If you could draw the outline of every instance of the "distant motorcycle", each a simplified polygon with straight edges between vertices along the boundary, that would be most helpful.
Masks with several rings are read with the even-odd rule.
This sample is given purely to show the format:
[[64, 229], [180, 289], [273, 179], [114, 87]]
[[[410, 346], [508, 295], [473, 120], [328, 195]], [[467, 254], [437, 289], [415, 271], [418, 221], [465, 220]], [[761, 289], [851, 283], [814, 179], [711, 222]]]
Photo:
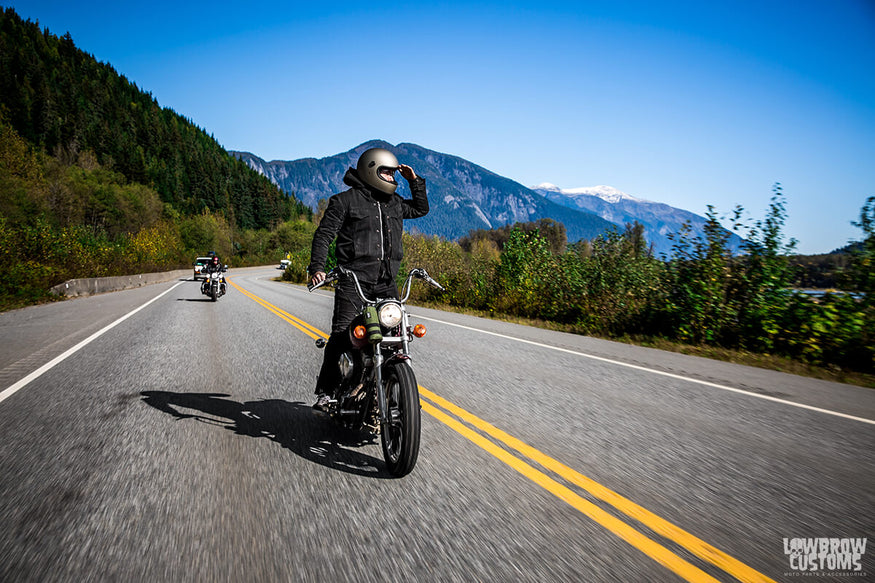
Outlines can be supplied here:
[[[380, 435], [384, 457], [389, 473], [399, 478], [411, 472], [417, 462], [420, 440], [420, 406], [417, 382], [409, 363], [409, 343], [415, 338], [422, 338], [427, 331], [423, 325], [410, 326], [405, 305], [410, 294], [412, 279], [420, 279], [440, 290], [445, 289], [429, 276], [424, 269], [411, 269], [403, 287], [402, 299], [366, 298], [355, 273], [342, 267], [338, 267], [326, 275], [325, 281], [307, 288], [312, 291], [328, 283], [347, 278], [351, 279], [364, 306], [348, 328], [353, 349], [341, 355], [339, 363], [342, 380], [328, 404], [328, 414], [344, 426]], [[320, 349], [327, 343], [323, 338], [315, 342]]]
[[206, 277], [202, 283], [201, 289], [201, 293], [210, 297], [212, 301], [217, 301], [217, 299], [226, 293], [226, 283], [224, 274], [227, 270], [227, 264], [219, 270], [206, 273]]

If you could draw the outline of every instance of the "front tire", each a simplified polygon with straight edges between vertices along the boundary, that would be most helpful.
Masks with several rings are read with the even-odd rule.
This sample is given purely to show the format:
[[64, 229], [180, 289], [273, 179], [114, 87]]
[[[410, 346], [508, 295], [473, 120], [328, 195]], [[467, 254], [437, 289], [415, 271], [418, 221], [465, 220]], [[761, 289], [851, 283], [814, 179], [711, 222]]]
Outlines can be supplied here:
[[420, 439], [420, 404], [416, 380], [412, 370], [406, 362], [399, 362], [387, 368], [384, 380], [389, 421], [382, 427], [381, 435], [384, 457], [389, 473], [395, 477], [401, 477], [411, 472], [417, 462]]
[[211, 299], [213, 302], [217, 301], [218, 293], [218, 285], [214, 283], [212, 283], [210, 291]]

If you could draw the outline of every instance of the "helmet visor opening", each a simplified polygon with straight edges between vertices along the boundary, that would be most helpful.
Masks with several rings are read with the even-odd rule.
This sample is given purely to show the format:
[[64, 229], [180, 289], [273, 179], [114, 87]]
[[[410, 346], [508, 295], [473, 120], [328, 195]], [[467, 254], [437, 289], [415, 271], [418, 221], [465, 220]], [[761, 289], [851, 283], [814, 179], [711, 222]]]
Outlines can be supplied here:
[[394, 183], [396, 182], [395, 177], [395, 173], [399, 169], [396, 167], [390, 167], [382, 166], [378, 169], [378, 173], [379, 178], [387, 182]]

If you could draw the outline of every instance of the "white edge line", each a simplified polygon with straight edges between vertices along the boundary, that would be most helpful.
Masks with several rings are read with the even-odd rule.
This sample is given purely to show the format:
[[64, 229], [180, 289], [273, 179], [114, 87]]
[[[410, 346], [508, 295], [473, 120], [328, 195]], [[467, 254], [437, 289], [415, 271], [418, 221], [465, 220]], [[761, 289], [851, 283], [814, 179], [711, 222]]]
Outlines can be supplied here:
[[0, 393], [0, 402], [2, 402], [34, 380], [36, 379], [105, 333], [151, 304], [180, 285], [185, 282], [181, 281], [147, 302], [108, 325], [77, 344], [1, 392]]
[[706, 386], [762, 399], [809, 410], [832, 415], [869, 424], [875, 425], [875, 421], [813, 406], [777, 398], [723, 385], [636, 365], [559, 347], [514, 337], [424, 316], [410, 314], [414, 317], [502, 338], [571, 354], [603, 362], [660, 375], [667, 377], [699, 384]]

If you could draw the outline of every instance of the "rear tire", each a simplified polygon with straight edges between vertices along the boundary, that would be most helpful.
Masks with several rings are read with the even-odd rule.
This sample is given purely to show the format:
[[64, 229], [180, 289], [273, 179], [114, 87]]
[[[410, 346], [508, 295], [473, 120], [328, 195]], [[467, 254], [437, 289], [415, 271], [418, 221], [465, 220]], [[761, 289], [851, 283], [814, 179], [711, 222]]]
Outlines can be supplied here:
[[412, 369], [405, 361], [387, 367], [384, 382], [389, 421], [382, 427], [381, 438], [387, 469], [392, 476], [401, 477], [411, 472], [417, 462], [420, 439], [420, 404], [417, 385]]

